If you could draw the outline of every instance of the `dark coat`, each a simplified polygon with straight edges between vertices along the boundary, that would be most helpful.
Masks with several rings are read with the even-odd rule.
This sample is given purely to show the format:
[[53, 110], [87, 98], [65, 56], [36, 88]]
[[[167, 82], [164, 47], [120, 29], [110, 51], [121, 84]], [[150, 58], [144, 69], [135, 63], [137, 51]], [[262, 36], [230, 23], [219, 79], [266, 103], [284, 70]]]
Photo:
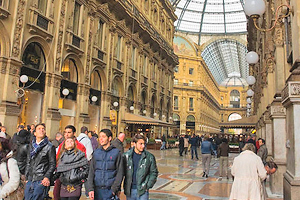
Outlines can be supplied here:
[[183, 150], [184, 146], [184, 139], [185, 138], [181, 137], [179, 139], [179, 148], [182, 148]]
[[230, 148], [229, 149], [229, 144], [225, 142], [223, 142], [219, 145], [218, 150], [218, 157], [222, 156], [223, 157], [228, 157]]
[[89, 168], [87, 158], [86, 158], [84, 153], [80, 151], [75, 152], [74, 150], [70, 150], [72, 151], [67, 151], [62, 154], [59, 160], [59, 162], [57, 168], [57, 172], [59, 175], [60, 180], [63, 185], [81, 185], [87, 177], [88, 175], [88, 170]]
[[122, 155], [124, 152], [124, 147], [122, 142], [117, 138], [115, 138], [111, 143], [111, 145], [117, 148], [121, 153]]
[[96, 188], [102, 188], [111, 189], [116, 194], [120, 189], [123, 178], [123, 167], [122, 156], [119, 150], [113, 146], [111, 144], [106, 150], [100, 147], [94, 151], [92, 160], [91, 160], [88, 179], [88, 191], [95, 191]]
[[[158, 173], [155, 157], [149, 152], [145, 150], [142, 153], [139, 163], [139, 166], [136, 173], [137, 181], [137, 186], [138, 196], [139, 196], [143, 195], [146, 191], [153, 187], [157, 179]], [[123, 154], [124, 167], [125, 171], [124, 188], [124, 192], [126, 196], [130, 196], [131, 194], [132, 177], [133, 173], [133, 162], [132, 157], [134, 149], [134, 147]]]
[[41, 180], [46, 177], [50, 180], [52, 178], [56, 165], [56, 152], [55, 148], [50, 141], [48, 144], [41, 149], [34, 158], [31, 159], [30, 152], [32, 148], [31, 144], [27, 154], [26, 168], [25, 172], [26, 180], [31, 181], [37, 181]]

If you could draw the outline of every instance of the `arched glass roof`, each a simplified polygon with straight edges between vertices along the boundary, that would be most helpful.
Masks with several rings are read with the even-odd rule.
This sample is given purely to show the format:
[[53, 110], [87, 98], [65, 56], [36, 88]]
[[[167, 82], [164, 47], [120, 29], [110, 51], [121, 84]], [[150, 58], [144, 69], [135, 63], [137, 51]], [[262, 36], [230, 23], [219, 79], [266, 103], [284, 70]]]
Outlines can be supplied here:
[[176, 30], [178, 31], [194, 33], [220, 34], [235, 33], [247, 33], [247, 28], [246, 24], [247, 22], [246, 17], [243, 8], [244, 0], [170, 0], [171, 4], [175, 7], [175, 13], [179, 19], [175, 23]]
[[247, 49], [245, 45], [235, 40], [229, 39], [221, 39], [215, 41], [211, 43], [205, 48], [201, 54], [204, 60], [218, 84], [225, 86], [233, 86], [235, 85], [246, 86], [247, 84], [245, 80], [249, 73], [249, 65], [246, 60]]

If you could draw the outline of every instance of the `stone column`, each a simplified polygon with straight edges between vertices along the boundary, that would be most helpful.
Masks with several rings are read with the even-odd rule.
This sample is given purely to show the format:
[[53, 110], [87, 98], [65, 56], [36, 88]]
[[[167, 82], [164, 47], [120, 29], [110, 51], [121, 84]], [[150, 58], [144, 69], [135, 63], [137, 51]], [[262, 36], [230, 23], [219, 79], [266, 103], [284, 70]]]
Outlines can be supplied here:
[[285, 117], [286, 115], [286, 111], [284, 107], [282, 106], [280, 97], [277, 97], [273, 102], [271, 105], [270, 111], [271, 113], [270, 118], [272, 122], [272, 137], [271, 137], [273, 142], [272, 145], [273, 149], [268, 148], [269, 152], [269, 154], [274, 160], [278, 167], [278, 169], [276, 173], [270, 176], [270, 186], [272, 193], [274, 193], [282, 195], [283, 193], [283, 174], [285, 173], [286, 169], [286, 159], [287, 155], [286, 146], [286, 121]]
[[273, 148], [272, 147], [274, 139], [272, 136], [273, 136], [272, 127], [272, 122], [270, 118], [270, 111], [269, 107], [267, 111], [266, 111], [264, 116], [265, 120], [265, 136], [261, 137], [264, 139], [265, 139], [267, 150], [268, 148], [268, 157], [272, 155]]
[[1, 85], [0, 90], [0, 120], [7, 128], [7, 132], [12, 135], [16, 130], [17, 125], [18, 121], [18, 116], [20, 115], [22, 104], [18, 103], [18, 99], [15, 91], [19, 88], [19, 73], [22, 65], [21, 61], [12, 58], [8, 59], [4, 57], [0, 57], [0, 62], [1, 76], [0, 81]]
[[[300, 62], [296, 62], [293, 67], [295, 67], [294, 70], [288, 80], [285, 87], [282, 91], [282, 101], [283, 105], [286, 109], [286, 124], [287, 136], [286, 140], [287, 158], [287, 162], [286, 171], [284, 174], [283, 186], [284, 190], [284, 200], [294, 200], [299, 199], [300, 193], [300, 135], [299, 133], [300, 129], [300, 125], [299, 121], [300, 117], [300, 71]], [[283, 142], [282, 140], [278, 140], [278, 142]]]
[[90, 86], [86, 84], [78, 84], [77, 95], [77, 105], [75, 122], [75, 126], [77, 130], [77, 135], [80, 134], [80, 129], [82, 126], [86, 126], [89, 128], [90, 121], [90, 117], [88, 115], [89, 97], [90, 91], [89, 93]]
[[54, 139], [56, 134], [59, 130], [60, 125], [61, 115], [58, 108], [59, 104], [60, 92], [60, 88], [62, 76], [60, 75], [48, 73], [47, 72], [46, 77], [45, 92], [43, 109], [42, 122], [46, 122], [46, 128], [47, 136], [51, 138], [49, 139]]

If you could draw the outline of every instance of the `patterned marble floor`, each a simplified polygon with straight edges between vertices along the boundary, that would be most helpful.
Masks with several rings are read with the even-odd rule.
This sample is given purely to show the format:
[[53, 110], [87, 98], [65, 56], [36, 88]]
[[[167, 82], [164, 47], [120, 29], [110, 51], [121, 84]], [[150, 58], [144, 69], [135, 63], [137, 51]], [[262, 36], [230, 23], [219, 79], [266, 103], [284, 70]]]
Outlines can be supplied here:
[[[232, 178], [230, 175], [229, 179], [223, 178], [221, 181], [218, 176], [218, 170], [219, 164], [217, 158], [212, 158], [210, 170], [208, 178], [202, 178], [202, 166], [201, 157], [197, 160], [192, 160], [189, 154], [182, 157], [178, 156], [178, 149], [169, 149], [164, 151], [154, 150], [150, 150], [156, 157], [159, 175], [156, 183], [150, 192], [150, 199], [153, 200], [228, 200], [232, 183]], [[234, 157], [238, 154], [230, 154], [229, 159], [229, 165], [231, 165]], [[282, 197], [278, 196], [273, 197], [266, 200], [282, 200]], [[126, 198], [122, 192], [120, 199], [125, 200]], [[82, 195], [82, 200], [88, 199]]]

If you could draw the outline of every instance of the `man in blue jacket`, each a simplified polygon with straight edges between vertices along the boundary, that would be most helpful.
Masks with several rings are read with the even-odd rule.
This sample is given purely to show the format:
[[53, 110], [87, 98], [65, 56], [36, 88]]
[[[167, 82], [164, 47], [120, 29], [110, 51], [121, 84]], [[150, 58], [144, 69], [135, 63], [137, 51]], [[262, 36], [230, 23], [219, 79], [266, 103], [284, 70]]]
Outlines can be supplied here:
[[213, 148], [211, 142], [207, 139], [209, 139], [207, 135], [206, 137], [205, 135], [204, 140], [201, 145], [202, 160], [203, 172], [203, 176], [201, 177], [206, 177], [207, 179], [209, 172], [210, 168], [211, 156], [212, 151], [213, 153]]
[[90, 199], [101, 200], [109, 200], [113, 197], [119, 195], [121, 184], [123, 177], [123, 168], [122, 155], [118, 149], [111, 145], [112, 136], [112, 132], [108, 129], [102, 129], [99, 134], [99, 142], [101, 146], [94, 151], [90, 166], [88, 179], [89, 197]]

